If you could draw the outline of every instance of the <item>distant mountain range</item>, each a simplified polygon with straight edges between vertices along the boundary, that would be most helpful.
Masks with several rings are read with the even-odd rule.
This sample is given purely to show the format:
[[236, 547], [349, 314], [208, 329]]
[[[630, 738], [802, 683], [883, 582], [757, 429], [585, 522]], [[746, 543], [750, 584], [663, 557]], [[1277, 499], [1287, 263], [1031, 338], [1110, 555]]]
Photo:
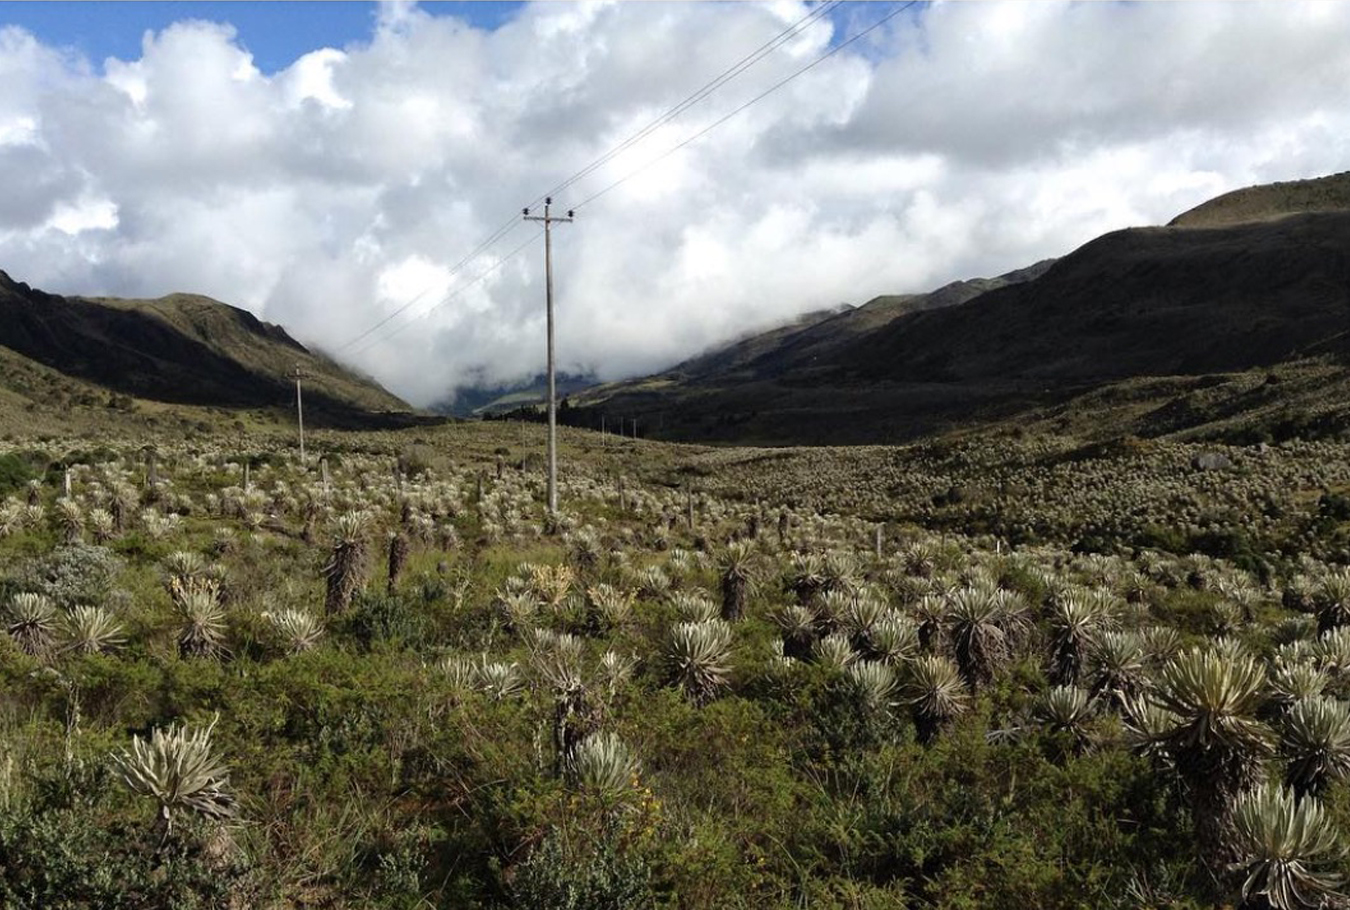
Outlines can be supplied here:
[[6, 367], [0, 374], [0, 383], [11, 396], [25, 397], [40, 367], [123, 396], [162, 402], [235, 408], [294, 408], [295, 393], [293, 371], [298, 367], [303, 374], [305, 416], [315, 426], [395, 426], [418, 421], [409, 405], [368, 379], [299, 344], [282, 327], [262, 322], [248, 312], [203, 296], [176, 294], [152, 300], [64, 297], [38, 291], [0, 271], [0, 347]]
[[[816, 312], [699, 355], [653, 376], [598, 386], [587, 376], [560, 376], [559, 394], [570, 399], [564, 422], [597, 428], [636, 421], [640, 434], [676, 440], [772, 444], [893, 443], [976, 428], [1068, 432], [1095, 439], [1126, 434], [1204, 437], [1244, 441], [1350, 432], [1350, 173], [1253, 187], [1222, 195], [1175, 218], [1168, 226], [1113, 231], [1070, 253], [998, 277], [956, 282], [926, 294], [879, 297], [862, 306]], [[229, 408], [290, 410], [294, 399], [292, 372], [298, 365], [305, 375], [305, 417], [317, 426], [393, 427], [443, 418], [415, 411], [372, 381], [297, 343], [285, 330], [210, 298], [179, 293], [153, 300], [64, 297], [43, 293], [0, 273], [0, 406], [123, 397]], [[489, 415], [543, 402], [544, 376], [514, 386], [462, 391], [440, 410], [462, 416]]]
[[[497, 386], [478, 386], [458, 389], [454, 397], [434, 405], [430, 408], [433, 412], [463, 418], [497, 415], [518, 409], [540, 406], [547, 401], [547, 374], [541, 373], [527, 381]], [[594, 375], [581, 375], [559, 372], [555, 380], [555, 389], [560, 400], [579, 391], [596, 385], [597, 381]]]
[[[1192, 393], [1194, 381], [1245, 388], [1250, 382], [1237, 374], [1276, 368], [1317, 372], [1321, 394], [1286, 403], [1290, 409], [1318, 408], [1323, 432], [1350, 425], [1342, 405], [1334, 407], [1350, 349], [1350, 173], [1330, 177], [1250, 188], [1221, 196], [1178, 217], [1170, 226], [1114, 231], [1053, 262], [1046, 262], [994, 279], [955, 283], [925, 296], [879, 298], [856, 310], [795, 323], [697, 357], [660, 374], [598, 387], [573, 396], [569, 422], [598, 426], [600, 417], [637, 419], [650, 435], [669, 439], [794, 444], [901, 442], [931, 433], [980, 425], [1026, 423], [1056, 412], [1058, 422], [1092, 434], [1196, 430], [1212, 420], [1216, 434], [1260, 434], [1289, 421], [1273, 391], [1246, 408], [1253, 420], [1244, 425], [1230, 405], [1193, 413], [1191, 422], [1151, 421], [1146, 415]], [[1118, 398], [1132, 402], [1127, 423], [1103, 428], [1065, 404], [1074, 401], [1120, 384]]]

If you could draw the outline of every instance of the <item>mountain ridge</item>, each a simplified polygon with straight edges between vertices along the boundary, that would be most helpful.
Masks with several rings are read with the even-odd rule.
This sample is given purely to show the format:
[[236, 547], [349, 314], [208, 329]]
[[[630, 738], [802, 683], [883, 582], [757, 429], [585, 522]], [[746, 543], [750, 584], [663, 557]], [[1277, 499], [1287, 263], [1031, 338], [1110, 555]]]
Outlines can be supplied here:
[[[600, 416], [638, 418], [656, 437], [686, 441], [773, 444], [887, 443], [1049, 415], [1062, 422], [1075, 399], [1095, 408], [1104, 400], [1128, 401], [1119, 426], [1093, 428], [1090, 420], [1075, 421], [1084, 432], [1192, 433], [1212, 421], [1216, 433], [1257, 436], [1300, 421], [1270, 405], [1283, 393], [1268, 387], [1259, 399], [1247, 395], [1255, 382], [1244, 374], [1284, 366], [1311, 377], [1289, 409], [1319, 409], [1319, 431], [1350, 426], [1344, 403], [1322, 414], [1322, 402], [1349, 388], [1350, 327], [1350, 173], [1226, 193], [1181, 214], [1170, 225], [1130, 228], [1098, 236], [1060, 259], [1039, 263], [997, 287], [970, 286], [949, 306], [916, 308], [910, 295], [903, 310], [860, 333], [835, 336], [813, 359], [790, 354], [829, 320], [772, 339], [771, 351], [738, 363], [738, 371], [669, 372], [613, 384], [574, 398], [576, 424], [598, 425]], [[1188, 404], [1199, 382], [1232, 387], [1231, 401], [1195, 408]], [[1243, 426], [1244, 415], [1266, 422], [1264, 427]], [[778, 357], [778, 372], [766, 368], [766, 358]]]
[[[952, 282], [925, 294], [882, 295], [862, 305], [823, 309], [695, 355], [658, 374], [571, 391], [563, 422], [595, 428], [637, 422], [643, 434], [681, 441], [786, 444], [894, 443], [988, 427], [1071, 426], [1089, 438], [1125, 433], [1256, 439], [1299, 433], [1350, 433], [1350, 172], [1315, 179], [1243, 188], [1202, 203], [1165, 224], [1109, 232], [1062, 256], [994, 277]], [[392, 427], [446, 419], [413, 412], [405, 402], [246, 311], [200, 295], [174, 294], [152, 300], [54, 296], [0, 273], [0, 400], [32, 402], [49, 369], [66, 378], [45, 401], [98, 399], [101, 390], [151, 401], [278, 412], [293, 406], [292, 368], [305, 370], [305, 416], [319, 426]], [[528, 383], [477, 403], [477, 410], [525, 406], [537, 390]]]
[[1178, 215], [1169, 222], [1167, 227], [1215, 227], [1271, 220], [1294, 214], [1350, 210], [1350, 170], [1318, 178], [1270, 183], [1245, 187], [1222, 194]]
[[410, 406], [369, 379], [358, 376], [322, 354], [307, 349], [280, 326], [264, 322], [245, 310], [201, 295], [172, 294], [150, 300], [65, 296], [40, 291], [0, 270], [0, 345], [65, 375], [127, 396], [166, 403], [241, 408], [292, 408], [295, 388], [290, 372], [298, 366], [303, 372], [306, 418], [315, 425], [356, 426], [418, 422]]
[[778, 382], [790, 384], [839, 373], [835, 364], [820, 362], [856, 340], [904, 315], [959, 305], [992, 289], [1033, 278], [1050, 266], [1054, 260], [1048, 260], [992, 278], [979, 278], [954, 281], [928, 293], [878, 296], [858, 307], [807, 314], [774, 329], [712, 349], [653, 376], [607, 384], [589, 389], [574, 397], [575, 405], [594, 407], [614, 395], [651, 388], [653, 384], [677, 384], [684, 382], [703, 389], [722, 382]]

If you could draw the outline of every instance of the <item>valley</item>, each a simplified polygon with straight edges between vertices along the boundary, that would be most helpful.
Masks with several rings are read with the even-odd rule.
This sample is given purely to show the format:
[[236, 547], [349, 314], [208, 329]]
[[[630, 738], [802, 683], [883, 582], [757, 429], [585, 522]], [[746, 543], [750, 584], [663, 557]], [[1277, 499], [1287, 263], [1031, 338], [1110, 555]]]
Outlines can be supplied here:
[[[1295, 907], [1254, 890], [1287, 879], [1314, 905], [1332, 907], [1350, 866], [1336, 841], [1350, 826], [1350, 459], [1340, 318], [1345, 215], [1310, 212], [1259, 227], [1180, 227], [1123, 232], [1024, 272], [816, 316], [689, 361], [664, 375], [576, 393], [567, 419], [638, 414], [642, 439], [562, 426], [559, 512], [545, 508], [544, 428], [536, 419], [460, 421], [423, 414], [224, 303], [180, 296], [133, 303], [51, 297], [6, 280], [0, 395], [0, 904], [23, 908], [582, 907], [640, 908]], [[316, 402], [303, 461], [285, 394], [298, 359]]]

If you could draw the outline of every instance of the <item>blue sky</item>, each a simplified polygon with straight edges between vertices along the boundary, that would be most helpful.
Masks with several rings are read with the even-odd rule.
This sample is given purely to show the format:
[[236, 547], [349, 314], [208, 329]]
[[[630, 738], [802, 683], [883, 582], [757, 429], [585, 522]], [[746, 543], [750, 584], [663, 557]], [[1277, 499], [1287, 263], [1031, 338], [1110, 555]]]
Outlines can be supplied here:
[[[276, 73], [307, 52], [322, 47], [345, 48], [350, 42], [369, 40], [379, 4], [357, 0], [231, 0], [222, 3], [215, 0], [67, 0], [63, 2], [12, 2], [0, 0], [0, 26], [17, 24], [51, 45], [76, 50], [98, 67], [108, 56], [128, 61], [140, 56], [142, 36], [146, 30], [158, 31], [175, 22], [193, 19], [231, 23], [238, 32], [238, 42], [254, 55], [254, 64], [265, 74]], [[516, 15], [525, 4], [522, 0], [467, 0], [452, 2], [419, 2], [418, 8], [435, 16], [454, 16], [478, 28], [493, 30]], [[836, 25], [835, 40], [840, 40], [882, 17], [899, 2], [845, 2], [830, 15]], [[860, 42], [858, 51], [868, 53], [868, 43]], [[912, 15], [918, 16], [924, 4], [916, 4]]]
[[[354, 41], [368, 40], [375, 22], [376, 2], [354, 2], [238, 0], [219, 2], [212, 0], [161, 0], [157, 2], [122, 2], [118, 0], [69, 0], [65, 2], [0, 2], [0, 25], [19, 25], [51, 45], [76, 49], [96, 65], [110, 56], [125, 60], [139, 58], [143, 33], [148, 30], [158, 31], [175, 22], [192, 19], [231, 23], [238, 30], [239, 42], [252, 53], [257, 68], [269, 74], [284, 68], [304, 53], [323, 46], [341, 48]], [[423, 2], [418, 7], [435, 15], [448, 15], [463, 19], [480, 28], [495, 28], [518, 12], [524, 2]]]

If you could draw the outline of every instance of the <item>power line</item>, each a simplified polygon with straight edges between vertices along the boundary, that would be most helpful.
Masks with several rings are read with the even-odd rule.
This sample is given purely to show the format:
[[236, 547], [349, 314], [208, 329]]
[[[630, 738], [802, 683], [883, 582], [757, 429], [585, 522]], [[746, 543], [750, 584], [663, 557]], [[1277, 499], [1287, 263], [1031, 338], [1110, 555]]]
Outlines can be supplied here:
[[607, 163], [615, 157], [712, 94], [719, 88], [732, 80], [788, 41], [808, 25], [826, 15], [839, 5], [839, 0], [832, 0], [815, 8], [805, 16], [793, 23], [775, 37], [747, 55], [712, 80], [620, 143], [609, 151], [556, 186], [545, 195], [555, 196]]
[[533, 235], [469, 282], [456, 288], [439, 301], [424, 311], [416, 315], [402, 325], [383, 335], [370, 340], [351, 353], [355, 357], [376, 344], [388, 341], [405, 330], [417, 321], [424, 318], [436, 309], [473, 287], [481, 283], [523, 252], [543, 234], [542, 230]]
[[[815, 8], [677, 104], [601, 156], [566, 179], [553, 189], [535, 199], [529, 207], [533, 208], [544, 198], [554, 196], [590, 174], [653, 132], [708, 96], [762, 59], [810, 24], [834, 9], [840, 0], [832, 0]], [[339, 348], [334, 353], [340, 353], [353, 346], [384, 326], [418, 302], [431, 290], [429, 286], [401, 307]], [[509, 220], [452, 268], [451, 276], [520, 224], [513, 215]]]
[[[499, 228], [486, 240], [482, 242], [450, 269], [448, 277], [453, 278], [462, 268], [520, 225], [518, 220], [513, 217]], [[434, 287], [428, 286], [402, 306], [362, 333], [338, 348], [334, 353], [340, 353], [366, 338], [413, 306]]]
[[[834, 10], [841, 0], [830, 0], [819, 5], [729, 67], [720, 74], [601, 156], [576, 172], [547, 193], [536, 198], [529, 207], [534, 208], [545, 198], [556, 195], [597, 170], [613, 159], [680, 115], [753, 66], [807, 27]], [[452, 278], [471, 262], [521, 224], [514, 215], [451, 268], [449, 274]], [[357, 336], [337, 348], [333, 353], [340, 354], [369, 337], [412, 307], [432, 289], [430, 285], [406, 303]], [[419, 319], [451, 299], [448, 295], [414, 320]], [[406, 325], [372, 342], [386, 340], [401, 331]], [[352, 353], [358, 354], [368, 349], [372, 344], [365, 344]], [[507, 257], [516, 255], [518, 250]]]
[[573, 206], [573, 210], [577, 210], [600, 198], [619, 186], [699, 139], [800, 76], [822, 63], [856, 41], [878, 28], [919, 2], [921, 0], [909, 0], [867, 28], [837, 45], [808, 64], [776, 83], [766, 90], [682, 141], [656, 158], [617, 180]]

